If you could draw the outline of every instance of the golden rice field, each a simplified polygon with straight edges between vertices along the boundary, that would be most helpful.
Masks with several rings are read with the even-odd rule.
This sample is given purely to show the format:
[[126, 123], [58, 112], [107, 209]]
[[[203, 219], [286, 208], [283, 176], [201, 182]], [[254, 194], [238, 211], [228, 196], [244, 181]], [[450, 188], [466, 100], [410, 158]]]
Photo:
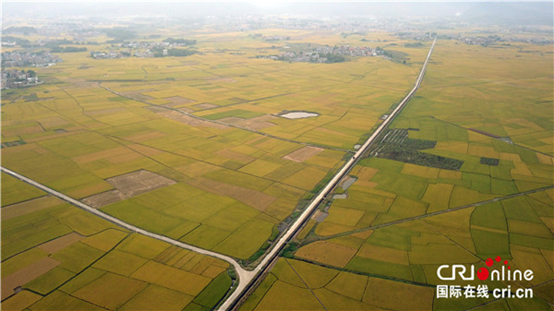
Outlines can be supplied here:
[[[33, 68], [47, 83], [32, 88], [2, 91], [2, 143], [19, 142], [23, 144], [2, 149], [2, 165], [17, 172], [134, 225], [180, 241], [234, 257], [244, 264], [254, 261], [280, 225], [320, 187], [322, 181], [342, 165], [347, 154], [379, 125], [381, 117], [411, 89], [430, 46], [430, 41], [412, 49], [403, 45], [412, 42], [381, 31], [343, 36], [329, 32], [277, 29], [255, 31], [265, 36], [289, 36], [297, 43], [368, 45], [360, 39], [385, 42], [395, 50], [407, 54], [407, 65], [374, 56], [336, 64], [291, 63], [253, 57], [280, 53], [279, 46], [250, 37], [254, 32], [224, 32], [207, 29], [188, 32], [200, 53], [185, 57], [92, 59], [87, 52], [62, 54], [64, 61], [48, 68]], [[410, 139], [436, 141], [436, 146], [420, 152], [464, 162], [458, 171], [374, 157], [363, 158], [349, 174], [357, 180], [347, 189], [336, 189], [347, 198], [329, 199], [328, 217], [311, 219], [296, 240], [300, 246], [290, 258], [280, 258], [240, 310], [359, 310], [452, 309], [452, 304], [435, 296], [436, 268], [442, 264], [483, 265], [486, 258], [501, 255], [516, 269], [533, 269], [536, 277], [530, 282], [473, 282], [495, 287], [534, 288], [536, 296], [524, 306], [547, 310], [553, 301], [551, 293], [554, 221], [552, 95], [552, 47], [517, 43], [497, 49], [438, 40], [421, 88], [390, 127], [408, 130]], [[213, 310], [231, 284], [228, 263], [123, 230], [2, 173], [2, 310]], [[513, 300], [474, 299], [463, 308], [468, 309], [489, 302], [491, 307], [520, 308]], [[280, 116], [285, 111], [309, 111], [319, 116], [292, 120]], [[100, 36], [101, 44], [87, 49], [109, 48], [108, 37]], [[132, 174], [154, 176], [150, 185]], [[183, 36], [180, 29], [166, 29], [166, 35]], [[508, 199], [504, 197], [532, 190], [537, 191]], [[497, 165], [483, 163], [483, 158], [497, 160]], [[475, 207], [468, 205], [498, 199]]]
[[[492, 309], [503, 308], [547, 310], [552, 300], [550, 283], [554, 278], [552, 265], [554, 229], [552, 118], [552, 59], [545, 55], [552, 48], [522, 45], [495, 50], [486, 47], [466, 46], [439, 40], [421, 88], [394, 122], [392, 128], [409, 129], [409, 138], [436, 141], [435, 147], [420, 152], [463, 161], [459, 170], [450, 170], [373, 157], [363, 159], [349, 174], [357, 180], [347, 189], [337, 189], [337, 193], [346, 193], [348, 197], [331, 199], [328, 214], [323, 220], [314, 216], [296, 241], [300, 246], [291, 259], [281, 259], [264, 282], [244, 305], [243, 310], [266, 310], [277, 301], [290, 297], [291, 310], [311, 304], [314, 309], [339, 310], [338, 301], [355, 309], [385, 308], [390, 310], [421, 309], [448, 310], [460, 308], [461, 300], [436, 299], [435, 286], [446, 282], [438, 279], [436, 269], [443, 264], [457, 264], [483, 266], [486, 258], [500, 256], [514, 269], [532, 269], [536, 276], [531, 282], [506, 282], [476, 281], [474, 285], [486, 285], [490, 288], [534, 288], [535, 298], [522, 301], [500, 299], [490, 305]], [[284, 261], [294, 268], [296, 262], [335, 273], [322, 285], [310, 285], [310, 280], [317, 275], [323, 277], [323, 272], [303, 274], [300, 268], [293, 274], [303, 282], [294, 281], [282, 267]], [[487, 302], [483, 298], [463, 301], [465, 309], [479, 306]], [[542, 53], [521, 54], [523, 49], [540, 49]], [[497, 159], [497, 166], [482, 162], [482, 158]], [[500, 201], [475, 206], [471, 204], [496, 199]], [[511, 198], [504, 197], [527, 191], [531, 192]], [[328, 291], [334, 292], [335, 298], [330, 300]], [[376, 286], [367, 297], [371, 283]], [[437, 212], [441, 214], [427, 217], [423, 215]], [[410, 305], [403, 305], [411, 294]], [[404, 219], [408, 220], [400, 224], [393, 223]]]
[[[203, 307], [210, 308], [226, 293], [210, 291], [212, 300], [198, 300], [204, 290], [225, 279], [231, 280], [227, 274], [229, 264], [220, 260], [191, 252], [148, 237], [130, 233], [51, 196], [42, 194], [37, 199], [28, 184], [21, 184], [16, 202], [9, 201], [2, 209], [2, 309], [7, 310], [90, 310], [148, 310], [181, 310], [185, 308]], [[11, 184], [10, 176], [2, 174], [2, 184]]]

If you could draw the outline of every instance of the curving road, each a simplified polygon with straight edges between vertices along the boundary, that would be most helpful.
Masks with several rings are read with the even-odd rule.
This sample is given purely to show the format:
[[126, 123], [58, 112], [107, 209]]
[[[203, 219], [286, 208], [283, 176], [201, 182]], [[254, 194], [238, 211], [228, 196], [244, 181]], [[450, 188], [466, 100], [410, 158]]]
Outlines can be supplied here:
[[0, 171], [1, 171], [18, 179], [38, 188], [75, 206], [128, 230], [134, 232], [186, 249], [202, 254], [220, 259], [232, 264], [236, 271], [239, 278], [239, 285], [237, 289], [238, 291], [245, 282], [241, 280], [248, 280], [252, 279], [252, 271], [248, 271], [244, 269], [231, 257], [207, 250], [172, 239], [168, 237], [164, 236], [144, 230], [105, 213], [70, 197], [22, 175], [4, 167], [0, 166]]
[[[316, 197], [314, 197], [306, 208], [294, 223], [293, 223], [265, 256], [258, 266], [252, 271], [245, 270], [231, 257], [207, 250], [191, 245], [154, 233], [144, 230], [107, 214], [59, 192], [4, 167], [0, 166], [0, 171], [12, 176], [38, 188], [75, 206], [122, 227], [134, 232], [186, 249], [202, 254], [223, 260], [231, 264], [235, 268], [238, 278], [238, 285], [234, 292], [226, 299], [220, 307], [220, 310], [229, 310], [233, 308], [246, 292], [251, 284], [261, 276], [261, 274], [276, 257], [286, 244], [297, 232], [318, 206], [333, 189], [340, 180], [350, 171], [379, 135], [401, 110], [417, 90], [421, 83], [429, 60], [436, 42], [435, 38], [413, 88], [394, 110], [365, 142], [357, 152], [349, 159], [320, 192]], [[107, 88], [106, 89], [121, 96], [123, 95]]]

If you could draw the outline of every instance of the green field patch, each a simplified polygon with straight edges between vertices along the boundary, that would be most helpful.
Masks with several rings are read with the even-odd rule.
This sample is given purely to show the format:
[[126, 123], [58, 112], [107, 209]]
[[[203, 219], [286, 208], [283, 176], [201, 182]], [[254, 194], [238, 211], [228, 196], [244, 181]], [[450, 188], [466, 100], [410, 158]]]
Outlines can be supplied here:
[[513, 181], [491, 178], [491, 192], [495, 194], [501, 194], [506, 195], [513, 194], [518, 192], [516, 185]]
[[364, 211], [352, 209], [337, 207], [332, 207], [329, 212], [329, 216], [324, 220], [330, 222], [342, 225], [351, 226], [356, 226], [356, 225], [364, 214]]
[[204, 176], [213, 180], [233, 185], [235, 185], [259, 191], [263, 191], [270, 186], [272, 182], [261, 178], [238, 172], [228, 170], [224, 170], [213, 173], [209, 173]]
[[539, 249], [554, 250], [554, 243], [552, 243], [552, 237], [546, 238], [534, 236], [519, 234], [514, 233], [510, 233], [510, 242], [515, 245], [519, 245], [523, 246], [536, 248]]
[[[551, 302], [552, 300], [551, 298], [545, 301], [544, 297], [549, 294], [542, 295], [544, 296], [537, 295], [531, 298], [521, 299], [505, 299], [505, 303], [507, 303], [509, 310], [538, 310], [536, 311], [542, 310], [546, 311], [551, 310], [551, 305], [549, 305], [547, 301]], [[539, 292], [541, 289], [534, 289], [534, 292]], [[547, 292], [550, 289], [546, 289]], [[491, 308], [492, 311], [492, 305]]]
[[144, 193], [132, 198], [131, 200], [139, 204], [161, 211], [169, 207], [191, 199], [194, 197], [203, 195], [204, 193], [199, 189], [183, 183], [178, 183], [157, 189]]
[[240, 306], [239, 310], [243, 311], [250, 311], [254, 310], [259, 303], [263, 298], [272, 286], [277, 280], [277, 279], [273, 273], [269, 273], [264, 279], [261, 283], [245, 302]]
[[312, 167], [308, 167], [283, 180], [282, 182], [287, 184], [293, 186], [306, 190], [311, 190], [326, 176], [326, 172]]
[[[7, 220], [2, 221], [2, 258], [7, 258], [32, 247], [72, 232], [70, 228], [62, 224], [48, 214], [53, 210], [58, 210], [65, 207], [58, 206]], [[29, 224], [33, 224], [31, 227]]]
[[491, 179], [489, 175], [487, 173], [486, 175], [470, 173], [464, 173], [462, 179], [470, 182], [470, 189], [477, 191], [481, 193], [491, 193]]
[[127, 239], [119, 245], [116, 249], [148, 259], [153, 259], [160, 253], [169, 247], [169, 245], [163, 242], [143, 235], [137, 234], [133, 234]]
[[193, 299], [194, 303], [201, 305], [209, 309], [213, 309], [224, 296], [228, 291], [232, 283], [232, 280], [226, 272], [225, 271], [211, 281], [202, 291]]
[[151, 284], [138, 294], [122, 306], [119, 310], [135, 310], [154, 311], [158, 310], [179, 311], [183, 309], [192, 299], [192, 297], [166, 288]]
[[143, 258], [123, 252], [117, 250], [113, 250], [96, 262], [94, 263], [93, 267], [96, 268], [128, 276], [130, 275], [146, 262], [148, 261]]
[[104, 254], [104, 252], [97, 249], [89, 246], [80, 242], [77, 242], [51, 255], [51, 259], [52, 258], [62, 262], [59, 266], [59, 268], [63, 268], [76, 273], [80, 272]]
[[[420, 202], [408, 199], [398, 195], [386, 215], [398, 218], [407, 218], [415, 216], [424, 214], [426, 213], [427, 205]], [[376, 224], [381, 223], [381, 219], [379, 216], [376, 221]]]
[[419, 236], [418, 232], [408, 229], [396, 226], [390, 227], [381, 228], [377, 230], [367, 239], [366, 243], [385, 247], [389, 247], [407, 251], [411, 250], [411, 236]]
[[393, 277], [408, 280], [413, 280], [412, 274], [409, 266], [405, 265], [395, 264], [356, 256], [347, 264], [346, 269], [377, 275]]
[[505, 160], [500, 160], [499, 165], [497, 166], [492, 166], [489, 168], [490, 174], [491, 177], [506, 180], [512, 180], [511, 171], [514, 167], [513, 162]]
[[193, 222], [201, 222], [236, 202], [234, 199], [210, 193], [206, 193], [202, 195], [195, 197], [180, 204], [178, 204], [169, 208], [164, 211], [165, 214], [178, 217], [189, 220]]
[[469, 204], [488, 200], [492, 199], [496, 197], [495, 195], [485, 194], [479, 192], [474, 190], [468, 189], [464, 187], [459, 186], [455, 186], [450, 199], [449, 207], [454, 207], [463, 206]]
[[357, 249], [352, 248], [326, 241], [318, 241], [304, 246], [298, 250], [295, 254], [296, 257], [304, 258], [308, 260], [342, 268], [355, 256]]
[[514, 220], [508, 220], [508, 226], [510, 234], [519, 234], [538, 237], [545, 238], [554, 238], [553, 233], [543, 224], [533, 223], [524, 221]]
[[[464, 162], [460, 160], [423, 152], [420, 150], [433, 149], [436, 145], [436, 134], [431, 135], [431, 140], [408, 138], [408, 129], [401, 129], [397, 128], [386, 131], [378, 142], [372, 146], [369, 153], [377, 157], [392, 159], [392, 160], [424, 166], [458, 171]], [[427, 133], [425, 128], [421, 128], [420, 137], [429, 137], [429, 133]]]
[[67, 205], [68, 208], [51, 213], [52, 216], [56, 218], [59, 222], [64, 224], [71, 228], [74, 231], [82, 235], [88, 236], [96, 233], [106, 229], [116, 227], [115, 225], [99, 217], [94, 216], [87, 212], [83, 210]]
[[173, 217], [157, 212], [151, 209], [128, 200], [102, 207], [102, 210], [107, 213], [115, 217], [126, 221], [138, 227], [140, 227], [148, 231], [151, 231], [162, 234], [166, 234], [179, 226], [184, 224], [186, 220]]
[[56, 267], [30, 282], [27, 283], [22, 287], [44, 295], [47, 294], [71, 278], [76, 274], [70, 271], [60, 268]]
[[118, 308], [146, 287], [147, 283], [108, 272], [99, 278], [73, 293], [74, 296], [102, 307], [112, 310]]
[[404, 163], [388, 159], [371, 157], [369, 158], [364, 158], [359, 161], [358, 164], [364, 166], [377, 168], [385, 170], [389, 172], [401, 173], [402, 169], [403, 169]]
[[269, 222], [256, 219], [252, 219], [239, 228], [212, 250], [223, 253], [242, 259], [247, 259], [261, 247], [266, 240], [270, 237], [274, 224]]
[[60, 290], [66, 293], [71, 294], [90, 283], [97, 279], [106, 273], [105, 271], [93, 268], [88, 268], [77, 275], [72, 279], [61, 287]]
[[12, 296], [8, 299], [5, 299], [2, 303], [2, 308], [5, 310], [28, 310], [27, 307], [33, 304], [42, 298], [43, 296], [25, 290], [20, 292], [16, 295]]
[[505, 212], [507, 219], [519, 220], [533, 223], [542, 224], [541, 220], [531, 206], [526, 198], [521, 196], [505, 200], [501, 202]]
[[433, 304], [433, 298], [435, 290], [433, 287], [429, 287], [404, 283], [395, 281], [377, 278], [370, 278], [364, 295], [363, 302], [376, 306], [390, 310], [407, 310], [411, 309], [420, 310], [432, 310]]
[[260, 113], [252, 111], [248, 111], [240, 109], [236, 109], [234, 110], [226, 111], [207, 115], [203, 115], [202, 117], [210, 120], [216, 120], [228, 117], [235, 117], [239, 118], [248, 119], [263, 115], [263, 113]]
[[[318, 310], [322, 311], [325, 310], [308, 289], [299, 287], [280, 281], [276, 281], [257, 306], [256, 310], [268, 310], [279, 306], [279, 309], [286, 310]], [[282, 298], [286, 296], [286, 300]]]
[[279, 164], [263, 160], [258, 159], [243, 166], [238, 171], [258, 176], [263, 176], [268, 174], [279, 168], [281, 165]]
[[153, 261], [149, 261], [132, 274], [133, 278], [141, 280], [174, 290], [188, 295], [195, 296], [197, 295], [210, 283], [211, 279], [206, 277], [171, 267]]
[[200, 225], [200, 226], [180, 239], [181, 241], [202, 247], [202, 248], [211, 249], [213, 248], [230, 235], [230, 232], [217, 228], [207, 225]]
[[475, 207], [475, 208], [472, 214], [470, 222], [472, 226], [477, 226], [496, 229], [502, 231], [507, 232], [508, 228], [507, 227], [506, 216], [500, 202], [493, 202], [488, 204]]
[[289, 260], [285, 258], [280, 258], [272, 269], [272, 273], [276, 275], [280, 282], [281, 281], [296, 286], [300, 288], [305, 288], [305, 284], [292, 267], [287, 261]]
[[302, 261], [286, 259], [292, 266], [309, 288], [314, 289], [321, 288], [327, 285], [338, 274], [339, 270], [330, 269], [322, 267]]
[[300, 171], [306, 167], [305, 164], [294, 162], [288, 162], [274, 170], [264, 176], [267, 178], [278, 181], [281, 181], [291, 176]]
[[126, 237], [128, 236], [128, 233], [119, 230], [113, 229], [110, 229], [103, 231], [96, 234], [88, 237], [80, 241], [85, 244], [106, 252], [113, 248]]
[[220, 211], [208, 218], [203, 221], [203, 224], [207, 225], [227, 231], [233, 231], [251, 219], [255, 217], [260, 214], [258, 211], [252, 208], [241, 203], [236, 203], [227, 208]]
[[38, 248], [33, 248], [14, 256], [11, 258], [2, 262], [2, 273], [1, 271], [2, 278], [7, 276], [19, 270], [40, 260], [48, 256], [48, 253]]
[[315, 290], [314, 293], [319, 298], [323, 305], [330, 310], [368, 310], [373, 307], [356, 300], [338, 294], [334, 292], [324, 288]]
[[56, 291], [51, 294], [43, 298], [30, 307], [30, 310], [89, 310], [93, 311], [97, 310], [100, 311], [105, 309], [98, 306], [92, 303], [87, 302], [80, 299], [64, 293], [60, 291]]
[[509, 238], [507, 233], [502, 233], [487, 231], [471, 228], [471, 233], [474, 243], [477, 254], [480, 258], [485, 259], [490, 257], [493, 258], [497, 256], [501, 256], [503, 258], [511, 258], [509, 243]]
[[435, 184], [429, 184], [425, 193], [421, 201], [429, 203], [429, 208], [428, 206], [427, 212], [433, 212], [447, 209], [449, 205], [450, 198], [454, 187], [454, 185], [450, 184], [440, 183]]
[[425, 192], [427, 184], [427, 179], [415, 176], [400, 174], [390, 173], [380, 168], [380, 171], [373, 177], [372, 181], [377, 182], [376, 189], [392, 192], [410, 199], [416, 200], [420, 200]]
[[1, 206], [3, 207], [12, 204], [28, 200], [45, 195], [45, 193], [37, 188], [4, 173], [1, 173], [1, 191], [2, 195]]
[[361, 301], [364, 293], [368, 278], [369, 277], [365, 276], [347, 272], [343, 272], [341, 271], [330, 283], [325, 286], [325, 288], [341, 295], [357, 300]]
[[479, 261], [479, 259], [466, 251], [466, 250], [456, 245], [451, 244], [447, 239], [444, 239], [441, 244], [435, 244], [423, 245], [413, 244], [412, 249], [409, 253], [410, 263], [413, 265], [438, 264], [445, 264], [450, 263], [454, 264], [461, 263], [475, 263]]
[[182, 310], [185, 311], [209, 311], [203, 306], [199, 305], [192, 302], [191, 302]]

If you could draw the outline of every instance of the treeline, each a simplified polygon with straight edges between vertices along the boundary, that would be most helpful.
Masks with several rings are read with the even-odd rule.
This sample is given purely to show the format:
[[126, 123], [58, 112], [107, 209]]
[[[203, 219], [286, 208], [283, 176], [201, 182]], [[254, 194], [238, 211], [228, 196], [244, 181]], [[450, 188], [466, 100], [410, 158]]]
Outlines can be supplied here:
[[168, 38], [162, 41], [171, 44], [179, 44], [188, 45], [192, 45], [196, 44], [197, 40], [195, 40], [181, 39], [183, 38], [177, 39], [172, 38]]
[[415, 42], [417, 43], [407, 43], [403, 46], [410, 48], [415, 48], [423, 46], [424, 45], [420, 42]]
[[3, 31], [4, 34], [21, 33], [25, 35], [28, 35], [32, 33], [37, 33], [37, 30], [33, 27], [25, 26], [21, 26], [23, 27], [10, 27], [4, 30]]
[[15, 44], [20, 45], [29, 44], [30, 42], [29, 40], [22, 38], [10, 36], [2, 36], [2, 41], [5, 42], [15, 42]]
[[87, 51], [87, 48], [85, 47], [76, 47], [70, 46], [66, 47], [56, 46], [54, 48], [53, 46], [50, 50], [51, 53], [68, 53], [79, 52], [83, 52]]
[[321, 58], [322, 57], [326, 58], [326, 63], [337, 63], [346, 61], [346, 60], [345, 56], [339, 54], [325, 53], [327, 54], [319, 53], [319, 57]]
[[[197, 53], [196, 51], [188, 49], [180, 49], [174, 48], [172, 49], [168, 49], [167, 52], [167, 56], [174, 56], [179, 57], [188, 56]], [[165, 55], [163, 54], [164, 48], [162, 47], [156, 47], [151, 50], [155, 58], [156, 57], [164, 57]]]
[[106, 29], [105, 32], [108, 37], [114, 38], [115, 39], [107, 42], [110, 43], [114, 43], [121, 42], [124, 40], [132, 39], [136, 37], [136, 32], [131, 30], [127, 28], [117, 27], [114, 28]]

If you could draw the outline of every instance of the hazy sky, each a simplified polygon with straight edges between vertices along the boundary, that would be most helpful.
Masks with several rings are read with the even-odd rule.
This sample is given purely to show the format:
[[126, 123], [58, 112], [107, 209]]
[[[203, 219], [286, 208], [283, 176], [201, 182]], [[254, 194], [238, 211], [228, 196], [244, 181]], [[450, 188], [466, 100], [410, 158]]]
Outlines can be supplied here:
[[410, 16], [450, 17], [457, 16], [476, 19], [487, 20], [496, 19], [528, 21], [538, 20], [542, 23], [551, 24], [553, 7], [553, 2], [548, 0], [536, 1], [509, 1], [501, 0], [483, 1], [471, 0], [462, 2], [453, 0], [429, 1], [404, 0], [400, 1], [359, 1], [355, 2], [347, 1], [305, 1], [301, 2], [288, 0], [282, 1], [271, 0], [253, 1], [204, 1], [200, 2], [188, 1], [172, 1], [156, 2], [123, 0], [125, 1], [70, 1], [62, 2], [5, 0], [2, 5], [3, 17], [18, 16], [48, 15], [57, 17], [75, 15], [82, 15], [109, 18], [128, 15], [160, 15], [175, 16], [238, 15], [263, 13], [268, 14], [287, 14], [323, 16], [357, 16], [364, 15], [397, 17]]

